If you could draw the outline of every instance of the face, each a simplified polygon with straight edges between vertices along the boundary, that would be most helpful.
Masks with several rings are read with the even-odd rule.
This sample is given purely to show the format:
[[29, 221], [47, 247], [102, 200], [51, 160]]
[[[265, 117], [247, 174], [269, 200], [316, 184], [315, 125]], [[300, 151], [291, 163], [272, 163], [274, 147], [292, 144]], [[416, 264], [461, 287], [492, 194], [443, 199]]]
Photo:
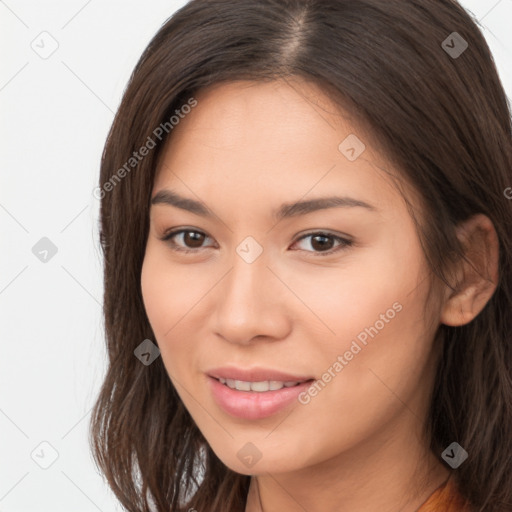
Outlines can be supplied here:
[[356, 446], [376, 438], [385, 425], [399, 425], [406, 405], [420, 416], [427, 405], [432, 379], [432, 319], [425, 319], [424, 309], [429, 283], [426, 263], [415, 228], [402, 196], [393, 185], [388, 172], [397, 174], [365, 136], [315, 85], [300, 80], [268, 83], [234, 82], [205, 89], [196, 96], [197, 106], [175, 126], [164, 152], [154, 182], [150, 228], [141, 277], [144, 304], [168, 375], [197, 425], [218, 457], [232, 470], [246, 474], [295, 471], [348, 453]]

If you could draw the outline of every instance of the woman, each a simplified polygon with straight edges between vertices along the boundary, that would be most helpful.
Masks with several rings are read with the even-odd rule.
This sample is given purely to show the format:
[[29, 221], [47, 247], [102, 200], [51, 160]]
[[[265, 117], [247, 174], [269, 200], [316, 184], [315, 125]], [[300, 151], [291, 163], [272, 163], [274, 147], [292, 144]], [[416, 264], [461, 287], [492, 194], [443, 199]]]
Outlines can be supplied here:
[[512, 130], [509, 106], [487, 45], [473, 19], [453, 0], [210, 1], [192, 0], [167, 21], [147, 47], [132, 75], [105, 146], [100, 176], [101, 240], [105, 258], [105, 323], [110, 365], [90, 423], [94, 457], [123, 506], [129, 511], [370, 511], [504, 511], [512, 509], [512, 240], [511, 236]]

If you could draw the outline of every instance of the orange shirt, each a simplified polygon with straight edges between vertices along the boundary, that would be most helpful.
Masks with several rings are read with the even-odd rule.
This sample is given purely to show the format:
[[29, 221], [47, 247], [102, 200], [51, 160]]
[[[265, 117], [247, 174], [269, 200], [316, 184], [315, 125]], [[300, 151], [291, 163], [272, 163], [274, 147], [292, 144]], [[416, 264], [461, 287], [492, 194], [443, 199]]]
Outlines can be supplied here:
[[452, 477], [450, 477], [444, 484], [439, 487], [417, 511], [418, 512], [472, 512], [470, 505], [460, 494]]

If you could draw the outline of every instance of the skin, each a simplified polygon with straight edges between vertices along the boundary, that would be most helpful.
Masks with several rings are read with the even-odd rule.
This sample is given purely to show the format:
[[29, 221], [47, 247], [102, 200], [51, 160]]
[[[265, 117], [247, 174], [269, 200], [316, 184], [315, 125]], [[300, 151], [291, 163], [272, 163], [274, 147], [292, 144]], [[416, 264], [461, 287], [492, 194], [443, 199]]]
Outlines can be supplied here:
[[[399, 175], [371, 143], [370, 137], [346, 117], [314, 84], [297, 79], [265, 83], [233, 82], [204, 89], [197, 94], [198, 105], [174, 128], [161, 159], [154, 182], [153, 195], [165, 188], [204, 203], [215, 216], [209, 219], [167, 204], [153, 204], [141, 280], [144, 303], [167, 372], [185, 405], [215, 453], [233, 471], [253, 476], [245, 512], [284, 510], [316, 512], [324, 510], [414, 512], [449, 475], [447, 468], [429, 451], [423, 432], [436, 363], [432, 342], [438, 324], [461, 325], [474, 318], [493, 294], [497, 277], [497, 237], [489, 219], [480, 215], [461, 229], [461, 235], [480, 256], [474, 258], [487, 278], [483, 279], [461, 265], [459, 277], [466, 280], [457, 293], [443, 287], [430, 298], [428, 319], [424, 313], [430, 276], [415, 228], [405, 203], [386, 171]], [[222, 411], [212, 399], [205, 372], [214, 367], [230, 364], [247, 368], [260, 366], [319, 379], [347, 349], [359, 333], [372, 325], [397, 302], [403, 307], [307, 405], [296, 403], [268, 418], [253, 421], [235, 418]], [[361, 207], [325, 209], [276, 222], [270, 214], [283, 203], [332, 195], [336, 193], [371, 203], [375, 212]], [[299, 240], [302, 235], [320, 232], [351, 238], [354, 244], [324, 257], [313, 236]], [[170, 228], [186, 228], [206, 235], [201, 243], [176, 235], [174, 243], [197, 252], [188, 254], [173, 250], [171, 242], [160, 240]], [[367, 147], [355, 161], [349, 161], [337, 146], [350, 134], [355, 134]], [[253, 263], [247, 263], [235, 250], [247, 236], [253, 237], [264, 250]], [[250, 441], [261, 452], [261, 459], [249, 469], [236, 455]], [[339, 241], [328, 237], [326, 250], [339, 248]]]

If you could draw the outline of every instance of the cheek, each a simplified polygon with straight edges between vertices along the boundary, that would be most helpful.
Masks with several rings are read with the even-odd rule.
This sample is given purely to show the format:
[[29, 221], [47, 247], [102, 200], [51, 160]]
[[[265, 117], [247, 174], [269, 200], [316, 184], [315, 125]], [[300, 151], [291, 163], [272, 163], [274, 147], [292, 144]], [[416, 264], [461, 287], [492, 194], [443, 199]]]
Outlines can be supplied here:
[[366, 428], [373, 429], [372, 425], [381, 425], [401, 408], [405, 402], [413, 410], [418, 410], [421, 400], [430, 385], [432, 329], [427, 328], [422, 314], [426, 291], [426, 287], [419, 287], [412, 294], [407, 286], [392, 288], [392, 294], [385, 290], [376, 290], [358, 305], [359, 309], [351, 304], [347, 309], [346, 321], [337, 323], [339, 336], [329, 344], [322, 347], [324, 364], [318, 395], [310, 401], [317, 400], [317, 406], [334, 417], [345, 418], [348, 410], [356, 428]]
[[[296, 417], [300, 419], [294, 426], [299, 437], [300, 431], [306, 433], [321, 429], [323, 435], [307, 441], [313, 446], [303, 457], [312, 457], [307, 463], [315, 463], [329, 457], [335, 452], [341, 452], [365, 439], [377, 436], [383, 427], [401, 414], [405, 404], [410, 413], [420, 417], [431, 384], [430, 375], [430, 335], [424, 331], [420, 313], [424, 298], [420, 292], [408, 296], [397, 292], [389, 296], [385, 293], [374, 295], [371, 301], [373, 310], [369, 308], [368, 303], [360, 303], [359, 307], [365, 311], [356, 318], [345, 316], [346, 322], [337, 322], [338, 336], [312, 352], [311, 361], [322, 362], [316, 366], [319, 381], [314, 391], [302, 397], [301, 405]], [[398, 298], [393, 309], [386, 316], [386, 307], [389, 301]], [[380, 312], [388, 322], [379, 319]]]
[[[277, 273], [299, 299], [302, 304], [297, 301], [290, 300], [290, 304], [296, 304], [297, 311], [301, 309], [303, 313], [296, 324], [310, 334], [303, 336], [303, 342], [311, 344], [310, 350], [319, 354], [324, 353], [331, 357], [333, 353], [343, 352], [350, 348], [351, 341], [359, 335], [362, 342], [370, 336], [366, 330], [375, 333], [375, 323], [379, 338], [385, 332], [389, 333], [403, 322], [405, 316], [414, 319], [416, 309], [422, 307], [424, 297], [415, 297], [415, 289], [421, 281], [424, 267], [421, 251], [414, 242], [404, 243], [398, 251], [397, 246], [400, 242], [395, 242], [356, 250], [347, 254], [334, 265], [283, 266], [277, 267]], [[400, 312], [407, 308], [407, 313]]]
[[198, 332], [198, 325], [202, 325], [201, 319], [196, 318], [197, 312], [201, 310], [201, 300], [213, 285], [215, 281], [213, 277], [201, 279], [197, 277], [197, 271], [193, 271], [193, 266], [179, 268], [171, 261], [167, 252], [157, 245], [157, 241], [148, 241], [146, 252], [141, 271], [141, 290], [146, 313], [161, 353], [162, 360], [170, 377], [176, 377], [181, 383], [193, 379], [199, 368], [197, 361], [202, 337]]
[[144, 304], [148, 318], [153, 328], [155, 335], [163, 341], [171, 333], [175, 326], [191, 309], [201, 296], [201, 286], [194, 285], [198, 280], [191, 277], [185, 268], [177, 270], [168, 257], [166, 251], [157, 246], [157, 242], [149, 240], [141, 272], [141, 288]]
[[167, 322], [167, 330], [171, 327], [169, 321], [169, 317], [165, 315], [165, 311], [172, 311], [174, 304], [173, 295], [170, 289], [167, 289], [164, 269], [148, 246], [142, 267], [141, 276], [141, 288], [144, 305], [147, 315], [154, 332], [157, 337], [163, 332]]
[[[308, 306], [316, 312], [330, 332], [323, 328], [324, 336], [308, 336], [307, 352], [316, 355], [310, 359], [316, 362], [317, 378], [330, 383], [319, 385], [324, 398], [315, 399], [318, 405], [334, 404], [340, 414], [347, 410], [359, 411], [362, 416], [380, 410], [382, 414], [390, 404], [386, 398], [399, 404], [395, 396], [406, 397], [415, 391], [428, 365], [433, 331], [423, 313], [428, 290], [427, 269], [420, 247], [411, 235], [408, 241], [391, 243], [376, 256], [374, 252], [348, 262], [346, 269], [340, 267], [337, 278], [329, 282], [328, 276], [332, 275], [333, 269], [315, 281], [303, 280], [300, 293], [308, 297]], [[363, 403], [369, 407], [361, 409]]]
[[173, 343], [174, 335], [180, 326], [179, 319], [183, 318], [186, 312], [185, 308], [189, 301], [188, 297], [192, 292], [189, 287], [183, 286], [179, 273], [171, 272], [165, 257], [149, 241], [141, 271], [141, 289], [145, 310], [160, 350], [164, 364], [169, 370], [168, 363], [174, 359], [168, 357], [170, 353], [180, 349], [180, 344]]

